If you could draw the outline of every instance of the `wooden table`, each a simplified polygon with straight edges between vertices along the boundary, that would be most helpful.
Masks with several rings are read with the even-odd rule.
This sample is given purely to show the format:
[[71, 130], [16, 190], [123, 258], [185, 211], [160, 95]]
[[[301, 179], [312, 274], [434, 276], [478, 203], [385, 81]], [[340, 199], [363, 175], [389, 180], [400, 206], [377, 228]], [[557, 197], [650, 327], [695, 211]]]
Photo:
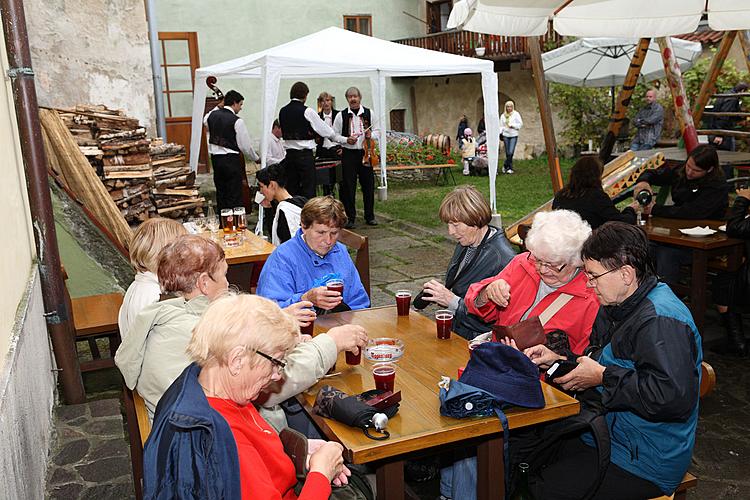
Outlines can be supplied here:
[[[440, 416], [437, 384], [443, 374], [455, 378], [458, 367], [464, 367], [470, 357], [466, 340], [455, 334], [449, 340], [437, 340], [435, 322], [414, 311], [407, 317], [398, 317], [395, 306], [384, 307], [319, 316], [315, 324], [316, 333], [323, 332], [334, 326], [351, 323], [364, 326], [371, 338], [388, 336], [402, 339], [406, 344], [404, 357], [398, 363], [395, 386], [402, 394], [400, 411], [388, 424], [390, 439], [383, 441], [370, 440], [360, 430], [314, 415], [311, 410], [318, 391], [323, 385], [332, 385], [351, 395], [375, 388], [370, 363], [362, 357], [362, 364], [353, 367], [346, 365], [343, 354], [338, 359], [337, 368], [342, 374], [322, 380], [297, 398], [329, 439], [339, 441], [344, 447], [346, 461], [359, 464], [370, 463], [376, 468], [378, 499], [404, 499], [404, 459], [458, 447], [477, 446], [478, 460], [478, 499], [503, 498], [503, 441], [502, 428], [497, 417], [457, 419]], [[506, 411], [510, 429], [532, 425], [577, 414], [579, 410], [578, 401], [542, 382], [546, 406], [536, 410], [514, 408]]]
[[[700, 331], [703, 327], [705, 319], [706, 303], [706, 279], [709, 259], [714, 257], [726, 256], [726, 271], [736, 271], [741, 264], [744, 248], [743, 240], [728, 237], [725, 232], [717, 230], [719, 226], [726, 223], [715, 220], [692, 220], [651, 217], [643, 227], [650, 241], [661, 243], [691, 250], [692, 254], [692, 262], [690, 286], [688, 291], [690, 299], [690, 307], [696, 325]], [[703, 237], [688, 236], [681, 233], [679, 229], [691, 228], [696, 226], [707, 226], [718, 231], [712, 235]]]
[[[243, 245], [235, 247], [227, 247], [222, 245], [229, 267], [227, 278], [230, 284], [237, 285], [244, 291], [249, 292], [251, 284], [254, 266], [258, 264], [262, 265], [275, 248], [273, 244], [256, 235], [249, 230], [245, 230]], [[201, 233], [201, 236], [208, 238], [212, 237], [209, 231]], [[223, 236], [222, 230], [218, 231], [219, 238]]]

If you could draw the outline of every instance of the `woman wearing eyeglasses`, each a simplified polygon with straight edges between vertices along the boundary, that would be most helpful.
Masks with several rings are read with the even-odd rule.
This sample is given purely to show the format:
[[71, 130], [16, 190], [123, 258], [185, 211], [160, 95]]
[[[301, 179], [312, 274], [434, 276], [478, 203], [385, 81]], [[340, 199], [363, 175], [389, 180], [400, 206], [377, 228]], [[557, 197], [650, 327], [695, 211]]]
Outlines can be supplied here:
[[544, 324], [544, 330], [547, 335], [558, 330], [566, 333], [570, 348], [575, 352], [582, 352], [588, 344], [588, 339], [599, 305], [595, 294], [586, 285], [586, 279], [581, 270], [582, 263], [580, 253], [583, 243], [592, 232], [589, 226], [577, 213], [567, 210], [537, 213], [524, 243], [529, 251], [516, 256], [498, 275], [483, 280], [470, 286], [465, 298], [468, 312], [486, 322], [505, 326], [509, 326], [531, 317], [538, 316], [560, 297], [558, 304], [565, 301], [558, 311]]
[[339, 443], [316, 440], [308, 440], [308, 471], [298, 497], [295, 488], [298, 484], [294, 463], [285, 452], [280, 438], [252, 404], [265, 388], [282, 377], [286, 353], [296, 345], [298, 328], [294, 320], [270, 300], [250, 295], [234, 295], [220, 298], [210, 305], [194, 330], [186, 350], [192, 362], [168, 389], [158, 407], [151, 434], [144, 450], [144, 497], [149, 498], [328, 499], [331, 493], [331, 485], [347, 484], [349, 472], [343, 462], [342, 447]]
[[[163, 249], [158, 258], [158, 277], [163, 290], [177, 296], [146, 307], [136, 318], [116, 354], [115, 361], [128, 387], [136, 390], [143, 397], [151, 419], [161, 396], [190, 362], [185, 350], [194, 327], [211, 303], [228, 292], [227, 271], [228, 267], [223, 250], [217, 243], [198, 235], [183, 235]], [[364, 328], [353, 325], [332, 328], [328, 333], [306, 342], [300, 342], [290, 353], [290, 362], [284, 374], [285, 381], [263, 404], [267, 407], [262, 410], [270, 422], [282, 429], [286, 425], [284, 414], [276, 405], [308, 388], [324, 375], [335, 362], [338, 352], [345, 350], [356, 350], [368, 341]], [[285, 309], [301, 323], [311, 313], [312, 302], [300, 302]], [[230, 314], [224, 321], [230, 321]]]

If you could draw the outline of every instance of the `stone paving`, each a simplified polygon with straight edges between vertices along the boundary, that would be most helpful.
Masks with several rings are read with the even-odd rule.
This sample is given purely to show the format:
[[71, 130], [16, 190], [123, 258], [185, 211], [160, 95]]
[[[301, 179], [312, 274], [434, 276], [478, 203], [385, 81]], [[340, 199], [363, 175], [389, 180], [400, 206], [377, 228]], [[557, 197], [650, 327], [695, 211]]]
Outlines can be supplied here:
[[[750, 452], [750, 440], [747, 430], [750, 419], [750, 376], [741, 360], [718, 354], [711, 349], [720, 346], [722, 333], [713, 314], [708, 314], [705, 336], [706, 342], [705, 359], [716, 369], [718, 383], [715, 390], [701, 402], [700, 421], [691, 471], [699, 478], [698, 486], [687, 497], [696, 499], [750, 498], [750, 478], [745, 471]], [[52, 451], [48, 476], [48, 498], [129, 498], [133, 496], [127, 440], [124, 436], [119, 401], [110, 399], [81, 405], [61, 407], [57, 410], [57, 440]], [[370, 238], [372, 306], [393, 304], [396, 290], [408, 289], [416, 293], [424, 282], [433, 277], [442, 280], [454, 247], [444, 228], [433, 230], [379, 216], [380, 226], [372, 227], [358, 224], [355, 231]], [[421, 498], [437, 498], [437, 480], [413, 486]], [[436, 307], [429, 307], [424, 314], [431, 315]]]

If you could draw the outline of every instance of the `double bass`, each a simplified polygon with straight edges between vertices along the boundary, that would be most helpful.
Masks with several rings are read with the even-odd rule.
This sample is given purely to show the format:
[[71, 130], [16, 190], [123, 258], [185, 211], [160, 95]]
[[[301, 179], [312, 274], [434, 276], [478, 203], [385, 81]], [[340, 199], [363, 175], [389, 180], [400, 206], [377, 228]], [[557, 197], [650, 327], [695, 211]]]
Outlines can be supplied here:
[[[206, 98], [206, 108], [205, 113], [207, 113], [216, 106], [223, 107], [224, 94], [216, 85], [218, 79], [214, 76], [208, 76], [206, 79], [206, 84], [213, 93], [214, 95], [214, 99]], [[253, 190], [249, 185], [247, 178], [247, 175], [242, 175], [242, 198], [246, 213], [248, 216], [252, 213], [254, 194]], [[245, 161], [244, 156], [240, 150], [240, 154], [244, 165]]]

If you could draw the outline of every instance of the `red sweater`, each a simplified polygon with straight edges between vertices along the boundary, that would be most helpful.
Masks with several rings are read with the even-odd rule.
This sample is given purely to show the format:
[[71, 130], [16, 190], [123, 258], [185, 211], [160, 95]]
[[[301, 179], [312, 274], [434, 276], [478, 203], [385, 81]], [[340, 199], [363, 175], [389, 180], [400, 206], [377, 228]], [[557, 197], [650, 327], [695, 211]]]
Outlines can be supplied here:
[[[468, 312], [477, 316], [486, 322], [507, 326], [517, 323], [532, 304], [536, 296], [541, 278], [532, 263], [527, 260], [527, 253], [518, 254], [498, 275], [483, 280], [470, 286], [464, 298]], [[558, 329], [565, 331], [568, 335], [571, 349], [575, 353], [582, 353], [589, 343], [589, 336], [599, 308], [599, 303], [595, 293], [592, 289], [587, 288], [585, 275], [579, 272], [575, 278], [541, 300], [530, 313], [528, 317], [537, 316], [562, 293], [570, 294], [573, 298], [543, 326], [546, 334]], [[501, 308], [491, 301], [479, 308], [475, 305], [475, 301], [480, 292], [490, 283], [503, 278], [510, 286], [511, 301], [505, 308]]]
[[231, 401], [218, 398], [209, 397], [208, 401], [212, 408], [221, 414], [230, 426], [237, 445], [240, 471], [242, 500], [293, 499], [307, 500], [328, 499], [331, 493], [331, 485], [327, 478], [319, 472], [309, 472], [299, 498], [294, 491], [297, 481], [293, 463], [285, 453], [279, 437], [270, 425], [263, 419], [252, 405], [242, 407]]

